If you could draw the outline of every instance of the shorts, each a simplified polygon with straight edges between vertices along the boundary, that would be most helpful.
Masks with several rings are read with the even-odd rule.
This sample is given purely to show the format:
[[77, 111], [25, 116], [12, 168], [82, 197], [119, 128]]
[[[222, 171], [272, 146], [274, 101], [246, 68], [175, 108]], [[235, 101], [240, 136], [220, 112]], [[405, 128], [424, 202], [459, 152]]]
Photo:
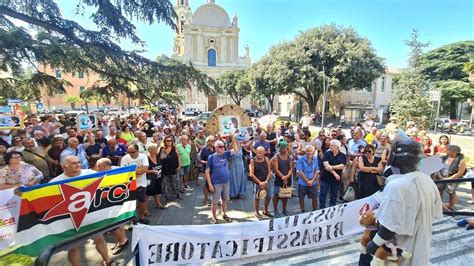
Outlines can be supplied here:
[[314, 186], [308, 187], [310, 186], [305, 186], [298, 184], [298, 196], [300, 200], [304, 199], [306, 195], [307, 195], [309, 199], [316, 200], [318, 199], [318, 195], [317, 184], [312, 185]]
[[459, 184], [460, 183], [440, 183], [442, 184], [437, 184], [438, 188], [441, 190], [445, 191], [449, 194], [451, 194], [455, 193], [456, 190]]
[[181, 166], [180, 169], [180, 176], [189, 175], [190, 171], [190, 165], [186, 165], [188, 166]]
[[138, 187], [136, 191], [136, 200], [141, 203], [146, 202], [146, 197], [147, 199], [146, 192], [146, 188], [144, 187]]
[[[270, 182], [269, 182], [265, 190], [266, 190], [266, 193], [265, 200], [267, 200], [271, 199], [272, 186]], [[254, 199], [258, 199], [257, 196], [257, 195], [258, 190], [259, 192], [260, 186], [254, 183]]]
[[229, 201], [230, 199], [230, 183], [224, 183], [222, 184], [214, 184], [213, 183], [214, 191], [212, 194], [212, 203], [215, 204], [221, 199], [223, 200], [221, 201]]

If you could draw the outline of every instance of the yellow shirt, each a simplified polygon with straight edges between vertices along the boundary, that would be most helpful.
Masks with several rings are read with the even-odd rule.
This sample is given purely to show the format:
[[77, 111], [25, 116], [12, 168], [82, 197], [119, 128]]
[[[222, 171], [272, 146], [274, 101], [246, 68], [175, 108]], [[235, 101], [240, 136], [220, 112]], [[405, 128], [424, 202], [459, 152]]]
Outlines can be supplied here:
[[375, 139], [375, 135], [374, 135], [371, 133], [369, 133], [365, 138], [366, 143], [372, 145], [373, 145], [373, 143]]

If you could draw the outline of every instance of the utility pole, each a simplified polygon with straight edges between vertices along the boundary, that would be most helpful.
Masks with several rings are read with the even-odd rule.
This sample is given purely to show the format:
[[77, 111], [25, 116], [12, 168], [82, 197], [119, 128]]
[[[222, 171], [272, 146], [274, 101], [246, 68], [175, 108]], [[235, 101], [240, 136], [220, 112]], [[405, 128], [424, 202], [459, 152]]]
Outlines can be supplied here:
[[321, 125], [321, 131], [324, 127], [324, 125], [325, 111], [327, 98], [328, 84], [326, 84], [325, 69], [324, 64], [323, 67], [323, 103], [322, 108]]
[[440, 107], [442, 92], [441, 90], [437, 91], [439, 92], [438, 97], [438, 103], [436, 116], [435, 127], [435, 134], [437, 131], [437, 129], [439, 117]]

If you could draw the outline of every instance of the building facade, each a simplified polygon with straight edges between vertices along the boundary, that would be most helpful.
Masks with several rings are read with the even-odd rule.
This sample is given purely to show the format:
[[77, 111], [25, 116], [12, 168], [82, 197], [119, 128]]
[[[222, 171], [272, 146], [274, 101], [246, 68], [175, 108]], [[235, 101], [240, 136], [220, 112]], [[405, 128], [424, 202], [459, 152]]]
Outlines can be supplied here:
[[[387, 68], [382, 76], [373, 81], [370, 89], [342, 91], [337, 93], [329, 90], [328, 97], [325, 108], [327, 117], [332, 117], [336, 119], [344, 118], [345, 121], [349, 123], [360, 121], [370, 115], [381, 118], [388, 116], [388, 109], [396, 88], [393, 78], [402, 71], [399, 69]], [[277, 98], [275, 107], [281, 116], [286, 116], [296, 118], [302, 115], [297, 112], [309, 111], [305, 102], [294, 95], [282, 95]], [[317, 106], [318, 113], [322, 111], [322, 98], [319, 99]]]
[[[227, 71], [242, 68], [248, 68], [251, 64], [250, 52], [248, 46], [245, 47], [245, 54], [239, 57], [239, 35], [238, 18], [236, 14], [231, 20], [226, 10], [211, 0], [197, 8], [194, 12], [190, 8], [188, 0], [177, 0], [175, 9], [178, 16], [176, 37], [174, 38], [173, 53], [172, 58], [179, 60], [184, 63], [192, 62], [193, 66], [215, 79]], [[227, 97], [220, 95], [207, 97], [203, 93], [199, 92], [199, 88], [194, 87], [182, 94], [185, 103], [185, 107], [196, 107], [203, 111], [208, 110], [212, 110], [219, 106], [233, 102]], [[250, 107], [250, 101], [244, 101], [241, 106], [245, 108]]]
[[[58, 79], [62, 79], [68, 81], [71, 85], [65, 87], [65, 93], [59, 93], [52, 97], [47, 96], [43, 89], [42, 94], [42, 104], [43, 108], [50, 111], [59, 110], [72, 110], [72, 104], [66, 101], [68, 96], [80, 96], [80, 92], [90, 87], [100, 80], [99, 75], [90, 71], [88, 72], [68, 73], [60, 69], [51, 68], [49, 65], [39, 65], [38, 68], [43, 72], [48, 75], [56, 77]], [[75, 109], [86, 109], [86, 105], [91, 109], [93, 109], [104, 105], [93, 100], [89, 102], [81, 101], [74, 104]], [[107, 106], [123, 107], [128, 106], [128, 97], [120, 96], [118, 100]]]

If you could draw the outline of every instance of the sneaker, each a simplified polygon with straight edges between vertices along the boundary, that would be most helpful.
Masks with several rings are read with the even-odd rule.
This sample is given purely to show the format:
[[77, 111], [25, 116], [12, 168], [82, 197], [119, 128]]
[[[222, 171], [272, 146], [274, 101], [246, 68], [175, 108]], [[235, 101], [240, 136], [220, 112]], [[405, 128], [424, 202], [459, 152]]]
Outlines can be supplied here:
[[185, 185], [185, 189], [191, 189], [191, 186], [187, 185]]
[[280, 218], [281, 216], [279, 212], [274, 212], [274, 217], [276, 218]]
[[303, 209], [302, 208], [301, 213], [305, 213], [305, 210]]
[[140, 223], [148, 225], [150, 222], [149, 220], [145, 218], [146, 219], [142, 219], [138, 220], [138, 223]]
[[467, 219], [464, 219], [457, 222], [457, 224], [458, 226], [463, 227], [467, 225], [468, 223]]
[[183, 200], [183, 196], [180, 194], [178, 194], [177, 197], [179, 200]]
[[291, 215], [287, 210], [283, 210], [282, 213], [284, 216], [291, 216]]
[[466, 230], [470, 230], [474, 229], [474, 226], [472, 225], [468, 225], [466, 228]]

